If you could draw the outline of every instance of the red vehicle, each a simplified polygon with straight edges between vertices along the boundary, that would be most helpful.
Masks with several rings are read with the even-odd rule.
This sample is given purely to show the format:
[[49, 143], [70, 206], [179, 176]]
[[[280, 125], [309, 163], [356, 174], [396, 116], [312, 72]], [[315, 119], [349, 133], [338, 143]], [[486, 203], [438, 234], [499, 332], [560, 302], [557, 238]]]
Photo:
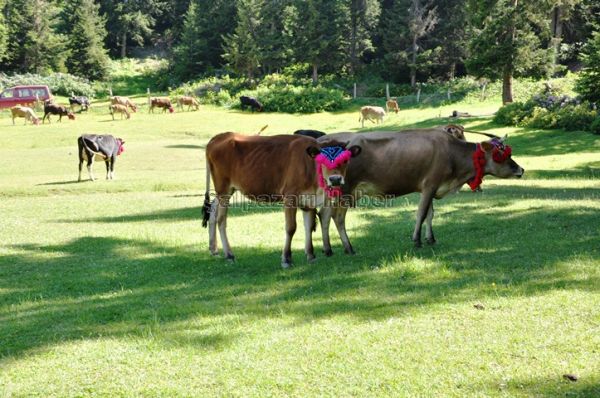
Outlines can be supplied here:
[[48, 86], [42, 85], [26, 85], [22, 86], [15, 86], [4, 90], [0, 95], [0, 109], [13, 107], [14, 105], [33, 106], [37, 100], [42, 101], [42, 102], [53, 97]]

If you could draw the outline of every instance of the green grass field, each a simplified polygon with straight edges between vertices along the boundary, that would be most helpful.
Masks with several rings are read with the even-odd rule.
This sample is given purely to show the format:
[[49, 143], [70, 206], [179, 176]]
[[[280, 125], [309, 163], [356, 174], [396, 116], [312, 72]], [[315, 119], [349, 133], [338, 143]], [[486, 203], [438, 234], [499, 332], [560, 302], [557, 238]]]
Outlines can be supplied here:
[[[527, 171], [522, 180], [499, 180], [486, 176], [481, 194], [463, 190], [436, 203], [436, 246], [415, 250], [410, 240], [418, 196], [398, 197], [390, 207], [352, 209], [346, 222], [357, 256], [346, 256], [333, 228], [334, 257], [320, 255], [321, 235], [315, 233], [316, 263], [305, 263], [301, 229], [294, 238], [294, 268], [280, 269], [280, 253], [283, 242], [283, 214], [279, 208], [232, 208], [229, 217], [229, 237], [238, 260], [234, 263], [208, 255], [207, 231], [199, 225], [205, 174], [204, 145], [213, 134], [232, 130], [252, 134], [269, 124], [264, 134], [289, 133], [302, 127], [329, 131], [358, 130], [358, 111], [307, 115], [255, 114], [203, 106], [200, 111], [149, 115], [144, 107], [129, 120], [113, 120], [100, 103], [88, 114], [77, 115], [77, 120], [40, 126], [13, 126], [6, 112], [0, 113], [0, 397], [175, 397], [309, 397], [522, 396], [545, 397], [600, 397], [600, 138], [588, 133], [497, 128], [486, 117], [463, 120], [467, 127], [509, 135], [514, 157]], [[116, 181], [104, 181], [104, 164], [94, 165], [98, 181], [77, 183], [77, 136], [83, 133], [109, 133], [126, 139], [126, 150], [116, 164]], [[481, 115], [495, 111], [494, 104], [486, 103], [406, 110], [391, 116], [381, 128], [425, 127], [444, 123], [454, 108]], [[562, 378], [567, 372], [578, 375], [576, 383]]]

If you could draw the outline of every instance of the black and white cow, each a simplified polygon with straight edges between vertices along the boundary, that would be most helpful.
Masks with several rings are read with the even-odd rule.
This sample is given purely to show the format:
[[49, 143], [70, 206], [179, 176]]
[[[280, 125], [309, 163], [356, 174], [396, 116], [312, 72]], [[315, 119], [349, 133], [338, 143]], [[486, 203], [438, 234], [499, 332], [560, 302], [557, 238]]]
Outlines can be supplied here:
[[247, 105], [251, 108], [252, 112], [254, 112], [254, 110], [261, 112], [263, 111], [263, 106], [256, 98], [245, 96], [240, 96], [240, 99], [241, 108], [243, 111]]
[[105, 135], [85, 134], [78, 137], [79, 169], [79, 176], [78, 181], [81, 181], [82, 167], [84, 160], [87, 161], [87, 167], [90, 178], [93, 182], [95, 179], [92, 169], [94, 160], [101, 160], [105, 161], [107, 172], [106, 179], [114, 179], [114, 166], [117, 156], [121, 154], [124, 150], [124, 145], [125, 141], [120, 138], [116, 138], [111, 135]]
[[89, 110], [90, 104], [88, 97], [84, 96], [73, 96], [69, 98], [69, 102], [71, 110], [72, 111], [74, 111], [74, 107], [76, 106], [80, 106], [82, 112], [83, 110], [87, 111]]

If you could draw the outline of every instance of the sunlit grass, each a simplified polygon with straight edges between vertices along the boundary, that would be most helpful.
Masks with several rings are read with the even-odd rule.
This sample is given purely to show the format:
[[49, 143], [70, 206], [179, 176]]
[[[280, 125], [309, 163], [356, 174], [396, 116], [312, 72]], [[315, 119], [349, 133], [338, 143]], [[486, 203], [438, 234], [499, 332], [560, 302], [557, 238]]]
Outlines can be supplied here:
[[[490, 125], [489, 118], [464, 120], [468, 127], [508, 135], [515, 159], [527, 170], [524, 180], [502, 180], [486, 177], [481, 194], [464, 190], [437, 203], [434, 224], [438, 245], [415, 250], [410, 242], [418, 196], [408, 195], [380, 207], [351, 209], [346, 224], [358, 255], [346, 256], [332, 227], [334, 256], [308, 264], [303, 256], [303, 235], [300, 228], [293, 243], [295, 267], [285, 271], [278, 266], [283, 239], [283, 213], [277, 209], [238, 206], [229, 213], [229, 237], [238, 260], [234, 264], [208, 254], [207, 231], [199, 226], [205, 175], [204, 144], [216, 133], [232, 130], [253, 134], [268, 123], [265, 134], [290, 133], [303, 127], [329, 131], [359, 131], [358, 111], [310, 115], [250, 114], [207, 106], [196, 112], [148, 115], [144, 107], [128, 121], [112, 121], [101, 103], [91, 112], [60, 124], [14, 127], [5, 112], [0, 119], [0, 361], [0, 396], [373, 396], [596, 396], [600, 394], [600, 300], [599, 217], [600, 211], [599, 140], [591, 134], [525, 130]], [[99, 181], [77, 183], [76, 136], [88, 132], [113, 134], [126, 139], [126, 151], [117, 161], [115, 181], [104, 181], [104, 164], [94, 166]], [[495, 109], [486, 103], [406, 110], [390, 116], [381, 129], [442, 124], [454, 108], [482, 115]], [[565, 381], [564, 373], [578, 374], [578, 382]], [[315, 247], [321, 248], [320, 233], [315, 234]]]

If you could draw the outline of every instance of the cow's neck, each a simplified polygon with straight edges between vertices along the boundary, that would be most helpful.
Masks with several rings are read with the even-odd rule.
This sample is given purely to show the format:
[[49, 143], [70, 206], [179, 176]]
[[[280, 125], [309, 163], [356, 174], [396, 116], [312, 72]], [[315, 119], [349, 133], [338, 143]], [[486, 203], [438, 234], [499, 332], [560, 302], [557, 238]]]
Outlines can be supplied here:
[[458, 159], [460, 163], [457, 168], [458, 172], [458, 178], [463, 184], [467, 183], [475, 177], [476, 173], [475, 166], [473, 160], [473, 156], [477, 149], [477, 143], [467, 143], [463, 147]]

